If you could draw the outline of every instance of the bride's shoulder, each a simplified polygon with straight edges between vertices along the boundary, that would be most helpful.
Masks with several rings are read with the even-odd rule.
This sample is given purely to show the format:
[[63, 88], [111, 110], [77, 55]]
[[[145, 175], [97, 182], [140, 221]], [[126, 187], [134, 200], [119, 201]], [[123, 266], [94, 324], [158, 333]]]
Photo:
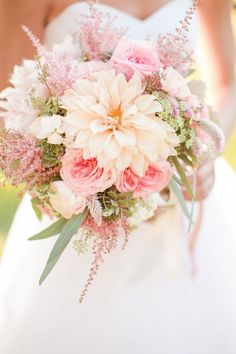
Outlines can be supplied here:
[[49, 17], [49, 22], [59, 15], [62, 12], [69, 6], [80, 1], [74, 0], [51, 0], [51, 9]]
[[38, 1], [32, 0], [0, 0], [0, 12], [4, 17], [8, 15], [12, 18], [16, 17], [20, 19], [30, 16], [32, 18], [36, 17], [39, 18], [43, 17], [45, 22], [50, 21], [66, 8], [77, 1], [75, 0], [42, 0]]

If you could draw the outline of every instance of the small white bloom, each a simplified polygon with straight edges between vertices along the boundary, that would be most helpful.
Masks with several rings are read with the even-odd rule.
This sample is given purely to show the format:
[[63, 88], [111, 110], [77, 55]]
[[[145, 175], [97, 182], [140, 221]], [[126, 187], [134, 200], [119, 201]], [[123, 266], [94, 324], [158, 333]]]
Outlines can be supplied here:
[[57, 144], [59, 145], [63, 143], [63, 137], [59, 134], [56, 132], [52, 133], [48, 138], [48, 143], [51, 144]]
[[38, 80], [38, 72], [36, 62], [32, 60], [24, 60], [22, 66], [15, 66], [10, 82], [13, 87], [9, 87], [4, 90], [0, 93], [0, 108], [4, 109], [0, 113], [0, 117], [3, 117], [5, 123], [6, 129], [14, 129], [22, 132], [28, 134], [28, 132], [30, 125], [37, 116], [38, 115], [38, 111], [34, 109], [31, 103], [30, 99], [30, 95], [33, 91], [34, 96], [45, 97], [48, 95], [48, 91], [46, 87]]
[[81, 56], [81, 51], [77, 44], [75, 44], [72, 36], [71, 35], [67, 35], [63, 41], [59, 43], [54, 44], [52, 50], [55, 53], [60, 55], [66, 53], [66, 55], [70, 56], [71, 59], [78, 58]]
[[63, 131], [62, 128], [62, 117], [58, 115], [52, 115], [54, 116], [38, 117], [37, 117], [31, 125], [30, 128], [30, 133], [38, 139], [45, 139], [47, 138], [49, 143], [54, 144], [60, 144], [64, 141], [61, 135]]
[[148, 198], [137, 203], [135, 207], [136, 209], [133, 215], [129, 218], [129, 222], [130, 226], [135, 228], [145, 221], [146, 221], [153, 217], [157, 208], [166, 206], [170, 204], [171, 203], [166, 201], [161, 197], [160, 193], [152, 193]]
[[185, 98], [191, 95], [191, 94], [190, 90], [183, 76], [176, 70], [171, 67], [169, 67], [163, 71], [161, 75], [161, 88], [172, 96], [181, 99], [187, 99]]
[[77, 215], [83, 212], [86, 206], [86, 197], [77, 196], [67, 185], [65, 182], [61, 181], [56, 181], [51, 183], [51, 188], [52, 193], [50, 196], [50, 201], [53, 208], [58, 212], [66, 219], [70, 219], [74, 214]]

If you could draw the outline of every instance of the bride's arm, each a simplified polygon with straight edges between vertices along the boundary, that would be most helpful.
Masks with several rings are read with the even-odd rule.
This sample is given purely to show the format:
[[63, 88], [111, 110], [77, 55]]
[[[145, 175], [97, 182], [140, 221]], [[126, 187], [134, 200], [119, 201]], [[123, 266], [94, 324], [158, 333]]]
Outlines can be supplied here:
[[33, 58], [35, 51], [26, 35], [21, 28], [23, 24], [30, 28], [34, 32], [36, 36], [42, 40], [44, 28], [44, 21], [46, 18], [48, 10], [48, 4], [45, 0], [41, 1], [21, 0], [0, 0], [0, 49], [1, 47], [0, 56], [0, 90], [7, 86], [10, 73], [15, 64], [20, 64], [23, 58]]
[[8, 85], [9, 76], [15, 64], [20, 64], [23, 58], [32, 58], [36, 52], [30, 41], [22, 30], [20, 25], [25, 25], [41, 40], [43, 40], [45, 25], [67, 6], [76, 0], [0, 0], [0, 91]]
[[[212, 103], [218, 112], [221, 125], [225, 133], [226, 137], [229, 137], [234, 125], [236, 121], [236, 110], [235, 99], [236, 95], [235, 72], [235, 46], [231, 22], [231, 12], [232, 4], [231, 0], [199, 0], [198, 5], [198, 10], [200, 26], [200, 33], [199, 40], [201, 49], [199, 57], [199, 61], [204, 80], [206, 80], [211, 94], [212, 92]], [[214, 185], [214, 166], [211, 162], [202, 166], [197, 173], [197, 199], [201, 200], [206, 198]], [[190, 197], [186, 195], [187, 200]]]
[[200, 0], [198, 5], [200, 26], [200, 45], [201, 49], [200, 64], [204, 77], [207, 81], [212, 98], [212, 101], [219, 113], [221, 124], [227, 136], [229, 136], [236, 121], [236, 114], [235, 97], [236, 93], [235, 74], [235, 44], [231, 22], [231, 17], [232, 1], [228, 0]]

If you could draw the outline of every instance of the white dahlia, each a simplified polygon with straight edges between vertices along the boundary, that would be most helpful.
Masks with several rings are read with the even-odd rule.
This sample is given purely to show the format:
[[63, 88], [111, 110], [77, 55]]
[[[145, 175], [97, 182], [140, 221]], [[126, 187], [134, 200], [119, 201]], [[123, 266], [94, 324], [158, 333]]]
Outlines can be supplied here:
[[62, 103], [67, 112], [64, 122], [63, 130], [66, 132], [66, 140], [69, 146], [82, 149], [84, 159], [96, 157], [100, 167], [114, 167], [119, 170], [123, 170], [129, 166], [140, 176], [144, 175], [150, 161], [155, 162], [159, 160], [175, 154], [175, 147], [179, 142], [177, 137], [170, 126], [155, 116], [155, 113], [162, 111], [162, 107], [153, 95], [147, 94], [143, 94], [143, 89], [140, 77], [137, 73], [128, 82], [123, 74], [116, 75], [114, 70], [96, 73], [91, 80], [82, 79], [77, 80], [73, 88], [66, 91], [62, 99]]

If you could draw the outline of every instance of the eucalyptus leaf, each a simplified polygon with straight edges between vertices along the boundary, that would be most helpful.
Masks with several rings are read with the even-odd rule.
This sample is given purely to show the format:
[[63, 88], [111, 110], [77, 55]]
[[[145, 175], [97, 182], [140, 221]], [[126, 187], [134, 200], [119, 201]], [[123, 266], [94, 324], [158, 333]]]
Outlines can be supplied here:
[[186, 175], [182, 167], [177, 158], [173, 158], [173, 161], [177, 171], [181, 179], [184, 186], [185, 186], [188, 193], [193, 200], [195, 199], [195, 197], [193, 193], [192, 188]]
[[175, 195], [178, 201], [179, 202], [183, 212], [188, 219], [191, 225], [192, 225], [192, 216], [187, 207], [187, 205], [183, 195], [181, 191], [179, 186], [176, 181], [172, 178], [170, 182], [170, 187]]
[[73, 236], [78, 230], [80, 226], [87, 216], [89, 211], [85, 210], [84, 212], [79, 215], [73, 215], [71, 219], [67, 221], [62, 230], [60, 235], [57, 240], [49, 257], [49, 261], [50, 261], [54, 258], [55, 258], [62, 253], [70, 241]]
[[178, 176], [174, 175], [172, 176], [174, 177], [172, 177], [178, 185], [182, 187], [183, 186], [182, 182]]
[[32, 198], [31, 201], [32, 207], [35, 214], [39, 221], [43, 220], [42, 219], [42, 213], [38, 206], [39, 202], [39, 199], [37, 198]]
[[54, 267], [57, 262], [74, 235], [76, 233], [88, 214], [87, 208], [84, 212], [79, 215], [74, 215], [71, 219], [66, 222], [50, 254], [46, 265], [40, 279], [39, 284], [41, 285]]
[[54, 267], [58, 261], [60, 257], [61, 256], [59, 256], [55, 258], [51, 261], [50, 262], [48, 261], [41, 276], [39, 281], [39, 285], [41, 285], [50, 273], [51, 271]]
[[61, 218], [47, 228], [40, 232], [29, 238], [29, 240], [39, 240], [48, 238], [56, 235], [60, 233], [67, 221], [66, 219], [62, 218]]
[[[191, 217], [189, 222], [188, 231], [189, 232], [191, 231], [192, 223], [193, 225], [193, 220], [195, 209], [195, 202], [196, 201], [192, 200], [191, 207], [190, 215]], [[193, 185], [193, 191], [195, 195], [196, 192], [196, 183], [197, 179], [196, 177], [196, 173], [194, 174]]]

